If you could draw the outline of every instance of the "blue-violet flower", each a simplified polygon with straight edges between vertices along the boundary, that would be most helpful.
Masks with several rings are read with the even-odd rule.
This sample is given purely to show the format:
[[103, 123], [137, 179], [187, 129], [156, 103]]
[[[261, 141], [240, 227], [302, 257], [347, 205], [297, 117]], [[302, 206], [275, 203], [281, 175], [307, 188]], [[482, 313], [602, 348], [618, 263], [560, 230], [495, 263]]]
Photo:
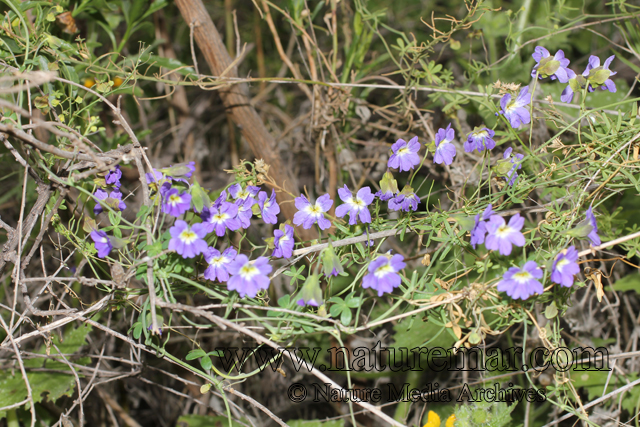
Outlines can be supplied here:
[[580, 272], [580, 268], [577, 263], [578, 257], [578, 252], [573, 245], [566, 249], [566, 250], [559, 253], [553, 263], [551, 275], [551, 281], [565, 287], [572, 287], [574, 280], [574, 276]]
[[364, 276], [362, 284], [363, 288], [372, 288], [378, 292], [378, 296], [382, 296], [386, 292], [392, 292], [394, 288], [398, 287], [401, 283], [401, 276], [397, 273], [405, 267], [404, 258], [401, 254], [396, 254], [392, 256], [381, 255], [370, 263], [368, 267], [368, 274]]
[[500, 255], [510, 255], [512, 250], [512, 245], [521, 247], [525, 245], [525, 239], [521, 231], [524, 225], [524, 218], [517, 214], [510, 218], [508, 225], [501, 216], [496, 215], [492, 215], [486, 225], [487, 234], [485, 241], [486, 248], [490, 250], [499, 250]]
[[203, 224], [197, 223], [190, 227], [184, 220], [177, 220], [174, 225], [169, 229], [171, 237], [168, 248], [175, 251], [184, 258], [192, 258], [204, 252], [208, 247], [206, 242], [204, 239], [207, 233]]
[[272, 267], [266, 257], [260, 257], [251, 262], [245, 254], [240, 254], [228, 265], [227, 269], [231, 275], [230, 279], [227, 282], [227, 288], [230, 290], [236, 290], [242, 298], [247, 296], [252, 298], [256, 296], [259, 290], [267, 290], [271, 281], [267, 275], [272, 271]]
[[486, 149], [489, 150], [495, 148], [496, 144], [492, 138], [494, 137], [495, 133], [494, 131], [488, 128], [484, 127], [475, 127], [473, 131], [468, 136], [467, 141], [465, 141], [464, 146], [465, 151], [470, 153], [476, 150], [480, 153]]
[[497, 290], [503, 292], [514, 299], [519, 299], [526, 300], [535, 293], [542, 294], [544, 290], [543, 286], [537, 279], [543, 278], [543, 273], [535, 261], [527, 261], [521, 270], [519, 267], [512, 267], [504, 274], [503, 279], [497, 284]]
[[326, 194], [317, 198], [316, 203], [312, 205], [308, 199], [303, 194], [299, 197], [295, 198], [295, 205], [298, 210], [294, 215], [293, 222], [296, 225], [302, 225], [304, 229], [310, 229], [316, 222], [320, 229], [324, 230], [331, 227], [331, 222], [324, 217], [324, 213], [328, 211], [333, 204], [333, 200], [331, 200], [329, 194]]
[[388, 160], [388, 167], [393, 168], [397, 168], [401, 171], [408, 171], [412, 169], [421, 162], [418, 153], [420, 149], [420, 144], [418, 141], [418, 137], [416, 136], [409, 141], [408, 143], [402, 139], [398, 139], [392, 146], [391, 149], [393, 153]]
[[207, 268], [204, 272], [204, 277], [209, 280], [213, 281], [217, 279], [220, 282], [225, 282], [229, 279], [228, 264], [235, 259], [237, 252], [234, 248], [228, 248], [221, 253], [220, 251], [212, 247], [208, 247], [204, 252], [204, 257], [208, 264]]
[[455, 146], [452, 142], [455, 137], [455, 131], [451, 128], [451, 124], [450, 122], [446, 129], [439, 128], [436, 134], [435, 143], [436, 148], [434, 156], [434, 163], [449, 165], [453, 162], [453, 159], [456, 155], [456, 150]]
[[349, 225], [355, 225], [358, 218], [363, 223], [371, 223], [371, 215], [367, 206], [372, 203], [375, 197], [372, 193], [370, 187], [364, 187], [357, 191], [355, 198], [346, 185], [342, 188], [338, 189], [339, 196], [344, 203], [336, 208], [336, 216], [342, 218], [348, 213], [349, 215]]
[[284, 231], [280, 229], [274, 230], [274, 250], [272, 256], [278, 258], [290, 258], [293, 254], [293, 249], [295, 244], [294, 235], [294, 228], [286, 223], [284, 226]]
[[520, 90], [520, 94], [514, 99], [512, 99], [512, 95], [508, 93], [501, 98], [500, 104], [502, 109], [500, 113], [504, 115], [510, 123], [513, 128], [518, 128], [522, 124], [529, 124], [531, 119], [529, 110], [525, 107], [531, 102], [531, 95], [528, 91], [530, 87], [526, 86]]

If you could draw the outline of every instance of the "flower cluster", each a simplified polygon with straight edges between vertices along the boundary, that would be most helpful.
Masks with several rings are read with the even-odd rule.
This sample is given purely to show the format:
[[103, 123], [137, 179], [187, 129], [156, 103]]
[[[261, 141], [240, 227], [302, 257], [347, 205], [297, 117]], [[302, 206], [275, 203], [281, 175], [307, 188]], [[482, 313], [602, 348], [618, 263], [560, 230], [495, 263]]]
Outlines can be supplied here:
[[108, 206], [115, 210], [122, 211], [126, 210], [126, 205], [122, 199], [122, 194], [120, 190], [121, 184], [122, 172], [119, 165], [116, 165], [114, 169], [108, 171], [103, 180], [96, 181], [101, 185], [104, 183], [103, 188], [97, 188], [94, 193], [94, 198], [98, 201], [93, 208], [94, 214], [97, 215], [103, 212], [103, 207], [100, 201], [104, 202]]
[[[484, 212], [477, 214], [474, 219], [474, 225], [471, 231], [471, 237], [470, 244], [475, 250], [478, 245], [483, 243], [487, 249], [497, 251], [502, 255], [510, 255], [513, 246], [524, 247], [526, 242], [524, 236], [521, 231], [524, 225], [524, 218], [517, 214], [511, 217], [508, 223], [499, 215], [494, 212], [490, 203]], [[543, 272], [535, 261], [527, 261], [522, 268], [512, 267], [504, 274], [502, 279], [498, 284], [497, 290], [506, 292], [512, 298], [525, 300], [535, 294], [542, 294], [544, 290], [543, 286], [539, 279], [543, 279]], [[574, 276], [581, 271], [577, 263], [578, 253], [573, 245], [556, 255], [551, 270], [551, 281], [565, 287], [572, 287], [574, 280]], [[593, 242], [600, 242], [597, 232], [596, 220], [590, 207], [586, 213], [585, 225], [576, 227], [581, 230], [586, 227], [582, 232], [582, 237], [587, 237]]]
[[601, 67], [599, 57], [591, 55], [584, 71], [580, 75], [568, 67], [570, 61], [564, 57], [563, 50], [558, 50], [556, 54], [552, 57], [549, 51], [545, 48], [541, 46], [537, 46], [532, 56], [536, 62], [531, 75], [540, 79], [549, 77], [552, 81], [556, 79], [561, 83], [568, 83], [561, 95], [561, 101], [568, 103], [572, 101], [574, 93], [586, 89], [591, 93], [598, 87], [602, 90], [607, 90], [613, 93], [617, 91], [615, 83], [609, 78], [617, 73], [608, 69], [615, 56], [615, 54], [606, 59]]
[[[253, 260], [232, 247], [217, 249], [215, 243], [227, 233], [249, 228], [253, 218], [259, 216], [265, 224], [277, 225], [280, 210], [274, 189], [270, 193], [250, 183], [235, 183], [220, 193], [215, 201], [196, 183], [191, 184], [190, 180], [196, 170], [194, 161], [153, 170], [145, 176], [160, 211], [176, 219], [169, 230], [168, 249], [188, 260], [202, 255], [207, 264], [203, 278], [226, 284], [228, 289], [237, 291], [241, 297], [255, 297], [269, 286], [272, 268], [266, 255]], [[296, 212], [291, 222], [274, 227], [273, 238], [266, 240], [272, 249], [271, 258], [292, 258], [295, 246], [294, 225], [310, 230], [314, 225], [322, 231], [332, 227], [333, 207], [337, 218], [348, 218], [348, 225], [366, 224], [367, 230], [380, 206], [375, 201], [387, 202], [388, 211], [418, 211], [420, 198], [410, 184], [431, 150], [434, 165], [452, 166], [457, 153], [456, 133], [450, 122], [446, 128], [438, 128], [433, 142], [427, 145], [424, 157], [419, 154], [422, 147], [417, 136], [407, 141], [399, 138], [391, 147], [386, 171], [380, 183], [380, 191], [374, 194], [369, 186], [351, 189], [346, 185], [336, 191], [342, 203], [335, 205], [328, 193], [314, 199], [304, 195], [295, 198]], [[536, 62], [531, 73], [533, 78], [555, 80], [567, 85], [562, 94], [563, 102], [571, 102], [574, 91], [617, 90], [611, 78], [615, 73], [609, 69], [614, 57], [609, 57], [601, 67], [599, 57], [593, 56], [580, 76], [568, 67], [570, 62], [559, 49], [553, 56], [545, 47], [537, 46], [533, 55]], [[475, 249], [480, 245], [503, 256], [511, 255], [514, 247], [523, 247], [527, 244], [523, 232], [525, 219], [517, 213], [507, 220], [489, 205], [474, 217], [470, 244]], [[402, 255], [389, 253], [372, 258], [362, 282], [363, 289], [370, 288], [381, 296], [399, 287], [402, 282], [400, 272], [406, 265]], [[528, 261], [521, 267], [513, 266], [505, 272], [497, 288], [513, 298], [525, 300], [533, 295], [543, 293], [544, 273], [535, 261]], [[341, 259], [330, 244], [319, 256], [316, 271], [308, 276], [295, 301], [301, 305], [319, 306], [322, 302], [321, 275], [327, 279], [344, 273]], [[500, 113], [513, 129], [531, 123], [532, 94], [526, 86], [521, 89], [510, 87], [500, 100]], [[105, 175], [103, 180], [96, 180], [98, 187], [94, 193], [96, 215], [103, 211], [104, 206], [120, 211], [127, 209], [120, 191], [122, 172], [118, 165]], [[564, 287], [571, 287], [579, 270], [576, 247], [570, 246], [556, 255], [550, 268], [550, 281]], [[483, 125], [476, 127], [467, 135], [463, 145], [465, 152], [488, 152], [496, 147], [495, 130]], [[524, 156], [507, 147], [494, 169], [510, 186], [517, 183]], [[104, 258], [121, 243], [103, 230], [92, 229], [90, 233], [99, 257]], [[585, 220], [574, 233], [589, 239], [594, 246], [600, 244], [595, 216], [589, 207]], [[401, 191], [390, 169], [413, 173]], [[367, 239], [366, 247], [374, 243]]]

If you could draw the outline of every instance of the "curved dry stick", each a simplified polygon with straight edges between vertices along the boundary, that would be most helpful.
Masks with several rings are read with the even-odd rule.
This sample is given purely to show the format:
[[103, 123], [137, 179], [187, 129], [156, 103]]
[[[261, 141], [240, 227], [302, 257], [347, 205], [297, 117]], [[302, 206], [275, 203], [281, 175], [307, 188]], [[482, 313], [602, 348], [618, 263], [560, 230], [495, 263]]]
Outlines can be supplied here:
[[[290, 193], [298, 193], [298, 187], [297, 178], [285, 167], [278, 153], [277, 142], [268, 130], [254, 108], [251, 104], [247, 85], [243, 83], [221, 89], [220, 95], [229, 115], [239, 128], [256, 158], [261, 158], [271, 166], [271, 174], [275, 181], [279, 183]], [[176, 4], [188, 26], [194, 26], [194, 32], [195, 39], [211, 70], [215, 74], [220, 75], [224, 74], [232, 78], [237, 78], [237, 71], [214, 24], [204, 6], [202, 0], [176, 0]], [[277, 193], [277, 198], [281, 206], [282, 214], [291, 220], [297, 210], [292, 203], [293, 199], [286, 191]], [[317, 237], [314, 230], [301, 230], [305, 240], [310, 240]]]

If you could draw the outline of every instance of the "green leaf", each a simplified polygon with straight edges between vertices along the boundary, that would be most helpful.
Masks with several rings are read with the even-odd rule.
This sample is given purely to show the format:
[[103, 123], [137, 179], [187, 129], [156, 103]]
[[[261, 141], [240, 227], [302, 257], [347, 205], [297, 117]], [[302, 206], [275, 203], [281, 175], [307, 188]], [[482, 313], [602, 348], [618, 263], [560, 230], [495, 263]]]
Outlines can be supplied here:
[[344, 308], [344, 305], [338, 304], [332, 304], [329, 311], [332, 318], [333, 316], [334, 318], [340, 315]]
[[[49, 372], [28, 372], [27, 377], [32, 391], [32, 395], [36, 403], [41, 401], [46, 397], [50, 402], [54, 402], [63, 395], [72, 396], [75, 386], [75, 377], [69, 371], [69, 367], [66, 363], [56, 360], [50, 360], [42, 358], [35, 358], [23, 361], [27, 368], [37, 368], [41, 367], [61, 371], [65, 371], [69, 373]], [[0, 372], [0, 390], [5, 391], [0, 393], [0, 407], [12, 405], [26, 399], [27, 395], [27, 390], [24, 380], [19, 371], [6, 370], [5, 372]], [[66, 355], [76, 353], [85, 342], [86, 336], [93, 328], [82, 325], [77, 328], [68, 328], [61, 339], [56, 335], [52, 335], [52, 343], [56, 345], [60, 352], [54, 347], [50, 346], [50, 354], [55, 355], [62, 353]], [[85, 357], [74, 362], [85, 365], [90, 361]], [[46, 354], [46, 346], [42, 345], [35, 353]], [[0, 411], [0, 419], [6, 416], [6, 411]]]
[[545, 313], [544, 314], [547, 319], [552, 319], [557, 316], [558, 312], [555, 301], [551, 301], [553, 302], [545, 309]]
[[212, 362], [210, 357], [206, 355], [200, 359], [200, 363], [203, 369], [207, 371], [209, 371], [210, 370], [212, 366]]
[[157, 11], [167, 6], [168, 2], [165, 0], [155, 0], [148, 8], [146, 12], [144, 14], [141, 19], [143, 19], [147, 17]]
[[343, 325], [348, 326], [351, 322], [352, 318], [352, 314], [351, 309], [344, 307], [341, 315], [340, 320]]
[[279, 307], [285, 308], [289, 307], [290, 303], [290, 296], [291, 295], [287, 294], [279, 298], [277, 302]]
[[619, 280], [617, 280], [613, 286], [613, 289], [617, 291], [628, 291], [632, 290], [640, 294], [640, 273], [635, 272], [625, 276]]
[[206, 352], [204, 350], [200, 349], [194, 349], [189, 352], [185, 358], [187, 360], [192, 360], [206, 356]]
[[158, 67], [161, 67], [173, 70], [185, 76], [190, 76], [195, 78], [195, 70], [191, 67], [175, 59], [160, 57], [161, 56], [150, 55], [148, 56], [144, 55], [142, 59], [150, 65], [154, 65]]
[[[133, 332], [133, 336], [135, 340], [139, 339], [142, 333], [143, 326], [141, 322], [135, 322], [132, 328]], [[131, 332], [131, 331], [132, 330], [128, 331]]]

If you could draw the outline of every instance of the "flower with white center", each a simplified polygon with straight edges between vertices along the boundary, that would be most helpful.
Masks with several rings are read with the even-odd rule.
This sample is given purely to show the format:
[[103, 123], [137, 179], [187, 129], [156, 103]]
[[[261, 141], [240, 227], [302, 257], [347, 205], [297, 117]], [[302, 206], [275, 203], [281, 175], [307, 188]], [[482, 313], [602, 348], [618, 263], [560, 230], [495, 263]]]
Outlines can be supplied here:
[[213, 281], [217, 279], [220, 282], [226, 282], [229, 278], [229, 273], [227, 268], [229, 263], [234, 260], [237, 254], [236, 250], [232, 248], [228, 248], [222, 253], [215, 248], [209, 247], [204, 253], [204, 257], [208, 264], [208, 266], [204, 273], [204, 277], [209, 280]]
[[487, 249], [494, 250], [499, 250], [501, 255], [510, 255], [513, 245], [521, 247], [525, 245], [525, 239], [523, 235], [520, 231], [524, 224], [524, 218], [517, 214], [510, 218], [508, 225], [501, 216], [496, 215], [492, 215], [486, 225], [486, 229], [488, 234], [485, 240], [485, 245]]
[[519, 267], [512, 267], [504, 274], [503, 279], [497, 284], [497, 291], [505, 292], [514, 299], [519, 299], [526, 300], [535, 293], [542, 294], [544, 290], [543, 285], [536, 279], [541, 279], [543, 275], [542, 271], [534, 261], [527, 261], [521, 270]]
[[267, 290], [271, 281], [267, 275], [272, 271], [272, 267], [266, 257], [260, 257], [251, 262], [246, 255], [240, 254], [228, 265], [227, 269], [231, 276], [227, 283], [228, 290], [236, 290], [242, 298], [247, 296], [252, 298], [256, 296], [259, 290]]
[[184, 220], [177, 220], [174, 225], [169, 229], [171, 237], [168, 248], [175, 251], [184, 258], [193, 258], [207, 249], [207, 243], [203, 240], [207, 233], [204, 225], [200, 223], [194, 224], [191, 228]]
[[363, 279], [362, 284], [363, 288], [372, 288], [378, 292], [378, 296], [382, 296], [386, 292], [392, 292], [394, 288], [398, 287], [401, 283], [401, 276], [397, 273], [406, 266], [403, 255], [398, 254], [391, 256], [384, 255], [380, 256], [370, 263], [368, 267], [368, 273]]
[[320, 229], [324, 230], [331, 227], [331, 222], [324, 217], [324, 213], [328, 211], [333, 204], [333, 200], [331, 200], [329, 195], [325, 194], [317, 199], [315, 204], [311, 204], [309, 200], [303, 195], [295, 199], [295, 205], [298, 210], [294, 215], [293, 222], [296, 225], [301, 225], [305, 229], [310, 229], [316, 222]]
[[554, 262], [552, 267], [551, 280], [555, 283], [559, 284], [564, 287], [571, 287], [574, 281], [574, 276], [580, 272], [580, 268], [577, 263], [578, 253], [574, 246], [571, 246], [558, 254]]
[[436, 135], [435, 141], [436, 149], [434, 157], [434, 163], [449, 165], [453, 162], [453, 159], [456, 155], [456, 148], [452, 142], [455, 137], [455, 131], [451, 127], [451, 122], [446, 129], [439, 129]]
[[224, 236], [227, 228], [233, 231], [238, 230], [242, 225], [241, 220], [237, 218], [238, 212], [238, 206], [233, 203], [222, 201], [216, 207], [216, 203], [211, 207], [204, 207], [201, 216], [204, 225], [208, 233], [215, 230], [217, 236]]
[[336, 208], [336, 216], [343, 218], [348, 212], [349, 216], [349, 225], [355, 225], [358, 218], [363, 223], [371, 223], [371, 215], [367, 206], [372, 203], [375, 197], [372, 193], [370, 187], [362, 187], [354, 197], [351, 192], [345, 184], [344, 188], [338, 189], [338, 193], [341, 200], [345, 203]]

